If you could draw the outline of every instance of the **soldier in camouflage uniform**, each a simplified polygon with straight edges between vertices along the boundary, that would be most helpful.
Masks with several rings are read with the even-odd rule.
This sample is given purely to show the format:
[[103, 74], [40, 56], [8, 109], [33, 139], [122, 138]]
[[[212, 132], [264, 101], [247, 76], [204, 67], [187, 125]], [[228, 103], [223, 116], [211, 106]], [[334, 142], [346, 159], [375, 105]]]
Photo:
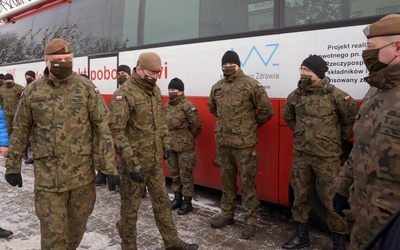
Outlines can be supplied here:
[[0, 74], [0, 88], [3, 86], [4, 82], [4, 74]]
[[56, 38], [47, 43], [45, 49], [45, 65], [44, 76], [27, 86], [24, 91], [15, 116], [14, 131], [10, 139], [9, 152], [5, 165], [7, 169], [5, 177], [9, 185], [22, 187], [21, 164], [24, 149], [30, 138], [35, 158], [34, 170], [35, 174], [35, 204], [36, 214], [40, 220], [41, 236], [41, 249], [48, 250], [77, 249], [85, 232], [88, 219], [93, 210], [96, 196], [94, 183], [95, 173], [92, 163], [93, 136], [97, 137], [100, 157], [102, 164], [102, 171], [107, 174], [110, 190], [114, 190], [119, 180], [118, 173], [114, 163], [115, 150], [109, 126], [109, 111], [102, 96], [92, 82], [72, 72], [72, 47], [68, 42]]
[[4, 84], [0, 89], [0, 106], [2, 106], [6, 119], [8, 133], [10, 137], [13, 131], [13, 121], [14, 117], [21, 95], [22, 92], [24, 88], [20, 85], [14, 82], [14, 79], [12, 75], [8, 73], [4, 77]]
[[335, 180], [334, 188], [338, 197], [349, 200], [355, 221], [351, 234], [350, 243], [350, 249], [361, 249], [385, 223], [391, 216], [400, 210], [400, 69], [400, 14], [390, 14], [363, 29], [367, 39], [367, 47], [363, 52], [362, 56], [370, 74], [364, 80], [371, 86], [363, 100], [354, 125], [354, 146], [349, 158], [339, 175]]
[[255, 146], [258, 140], [257, 135], [258, 128], [271, 119], [274, 114], [274, 110], [264, 87], [254, 79], [245, 75], [240, 66], [240, 60], [238, 55], [232, 51], [227, 51], [222, 58], [222, 70], [225, 77], [213, 85], [208, 101], [208, 107], [211, 113], [218, 118], [215, 128], [215, 134], [217, 145], [217, 157], [220, 167], [222, 183], [221, 213], [212, 217], [210, 225], [214, 228], [218, 228], [234, 223], [234, 217], [235, 199], [237, 194], [236, 177], [238, 172], [241, 181], [242, 201], [242, 210], [245, 217], [245, 226], [241, 233], [242, 238], [249, 239], [255, 235], [259, 202], [257, 195], [257, 189], [254, 179], [257, 172], [258, 162], [257, 153], [255, 150]]
[[[193, 173], [196, 163], [195, 138], [201, 131], [202, 124], [197, 109], [194, 104], [186, 99], [184, 93], [184, 84], [179, 78], [175, 78], [170, 81], [168, 87], [170, 100], [164, 107], [164, 113], [166, 122], [169, 130], [171, 141], [171, 156], [168, 160], [167, 166], [172, 178], [172, 189], [174, 192], [174, 198], [171, 204], [171, 208], [175, 209], [179, 208], [178, 215], [185, 215], [194, 210], [191, 202], [194, 192]], [[185, 199], [182, 202], [182, 193]]]
[[[36, 75], [34, 71], [30, 70], [29, 70], [25, 73], [26, 85], [27, 86], [31, 83], [36, 79]], [[29, 141], [28, 144], [25, 150], [25, 154], [24, 158], [25, 160], [25, 164], [33, 164], [34, 160], [34, 157], [29, 157], [29, 151], [31, 151], [31, 146]]]
[[162, 169], [162, 153], [164, 149], [164, 159], [170, 158], [170, 143], [168, 129], [162, 113], [162, 100], [160, 90], [156, 83], [161, 66], [161, 59], [156, 53], [148, 52], [140, 54], [135, 70], [130, 78], [114, 92], [110, 107], [112, 115], [110, 125], [119, 159], [118, 167], [121, 177], [121, 217], [117, 224], [118, 231], [122, 240], [121, 245], [123, 250], [137, 249], [136, 239], [138, 234], [136, 226], [143, 188], [147, 185], [153, 208], [156, 225], [161, 234], [166, 249], [181, 250], [198, 249], [198, 245], [185, 243], [178, 237], [177, 230], [172, 220], [171, 207], [165, 183], [165, 179]]
[[312, 54], [302, 62], [300, 70], [300, 79], [297, 89], [290, 93], [282, 110], [283, 116], [287, 124], [294, 131], [294, 139], [293, 143], [294, 153], [293, 165], [290, 177], [290, 183], [294, 192], [294, 203], [292, 207], [292, 216], [296, 224], [296, 233], [290, 240], [281, 246], [285, 249], [294, 249], [309, 246], [308, 226], [311, 203], [310, 197], [313, 187], [317, 188], [321, 200], [328, 212], [328, 226], [333, 235], [334, 249], [345, 249], [345, 237], [348, 232], [346, 219], [335, 212], [333, 208], [333, 199], [334, 193], [331, 188], [335, 178], [340, 168], [340, 156], [342, 152], [341, 144], [352, 136], [352, 127], [358, 108], [358, 103], [343, 91], [330, 84], [329, 79], [324, 73], [328, 70], [327, 63], [320, 57]]

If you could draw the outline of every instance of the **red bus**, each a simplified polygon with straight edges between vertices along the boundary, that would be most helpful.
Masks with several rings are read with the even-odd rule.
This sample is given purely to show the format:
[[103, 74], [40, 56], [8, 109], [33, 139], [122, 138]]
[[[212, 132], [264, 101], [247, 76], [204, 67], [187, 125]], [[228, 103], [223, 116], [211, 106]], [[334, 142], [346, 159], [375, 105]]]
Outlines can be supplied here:
[[216, 144], [214, 138], [215, 118], [209, 113], [206, 103], [212, 86], [221, 76], [221, 59], [226, 50], [234, 50], [239, 54], [243, 71], [264, 85], [276, 111], [273, 119], [260, 129], [257, 150], [259, 154], [259, 166], [256, 181], [260, 200], [290, 207], [291, 201], [289, 179], [292, 157], [292, 133], [281, 117], [281, 108], [288, 94], [296, 88], [299, 77], [298, 69], [303, 59], [310, 54], [320, 55], [328, 62], [329, 70], [327, 74], [335, 85], [349, 93], [360, 101], [369, 87], [362, 79], [368, 74], [361, 57], [361, 52], [366, 45], [362, 30], [368, 24], [377, 20], [386, 14], [400, 12], [399, 0], [328, 0], [324, 1], [310, 0], [247, 0], [194, 0], [190, 1], [178, 0], [161, 1], [153, 0], [34, 0], [0, 15], [0, 73], [12, 73], [17, 83], [24, 84], [24, 73], [28, 70], [34, 70], [39, 78], [44, 70], [43, 52], [45, 43], [54, 37], [61, 37], [72, 43], [74, 48], [74, 71], [88, 74], [108, 103], [117, 86], [117, 65], [126, 64], [133, 68], [140, 52], [153, 51], [159, 54], [162, 60], [163, 67], [158, 82], [166, 102], [167, 98], [167, 86], [171, 78], [178, 77], [185, 83], [185, 95], [196, 104], [203, 122], [203, 130], [196, 140], [196, 148], [198, 155], [194, 176], [196, 184], [216, 189], [221, 187], [219, 169], [214, 162], [216, 155]]

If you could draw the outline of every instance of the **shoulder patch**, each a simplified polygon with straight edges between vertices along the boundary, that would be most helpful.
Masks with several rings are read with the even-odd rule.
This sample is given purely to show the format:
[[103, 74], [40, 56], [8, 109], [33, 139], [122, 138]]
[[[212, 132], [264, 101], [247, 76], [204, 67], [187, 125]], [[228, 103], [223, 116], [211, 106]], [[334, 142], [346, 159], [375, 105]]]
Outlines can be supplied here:
[[99, 89], [96, 87], [94, 90], [96, 94], [99, 93]]
[[124, 98], [123, 97], [122, 95], [119, 95], [115, 96], [115, 98], [116, 101], [120, 101]]
[[197, 110], [197, 108], [195, 107], [191, 107], [191, 111], [193, 112]]
[[256, 84], [260, 87], [262, 87], [264, 86], [260, 83]]
[[352, 97], [348, 95], [344, 97], [344, 99], [346, 102], [351, 100], [352, 98]]

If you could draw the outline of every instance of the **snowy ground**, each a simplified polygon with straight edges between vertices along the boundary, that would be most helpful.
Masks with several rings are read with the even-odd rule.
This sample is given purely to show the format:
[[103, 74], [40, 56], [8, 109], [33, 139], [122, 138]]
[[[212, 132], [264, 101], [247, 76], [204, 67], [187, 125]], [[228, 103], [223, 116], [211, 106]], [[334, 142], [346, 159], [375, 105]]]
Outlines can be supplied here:
[[[260, 214], [256, 236], [251, 240], [240, 239], [240, 233], [243, 226], [243, 219], [238, 210], [235, 224], [221, 229], [212, 229], [209, 225], [209, 218], [219, 212], [218, 203], [219, 195], [210, 195], [210, 191], [196, 191], [196, 196], [193, 203], [195, 208], [194, 212], [185, 216], [179, 216], [173, 210], [173, 218], [181, 238], [186, 241], [197, 243], [201, 249], [223, 250], [236, 249], [256, 250], [263, 249], [267, 250], [280, 249], [280, 245], [290, 237], [294, 230], [294, 225], [269, 214]], [[13, 231], [14, 235], [10, 240], [0, 239], [0, 250], [35, 250], [40, 249], [40, 237], [39, 222], [34, 212], [33, 175], [33, 165], [22, 166], [23, 188], [11, 187], [4, 179], [4, 161], [0, 160], [0, 227]], [[118, 193], [108, 191], [107, 186], [99, 186], [97, 190], [97, 199], [94, 211], [88, 222], [88, 229], [78, 250], [115, 250], [120, 249], [120, 240], [115, 225], [119, 215], [120, 198]], [[139, 215], [137, 244], [139, 249], [159, 250], [164, 248], [160, 235], [155, 225], [150, 200], [147, 196], [142, 202]], [[332, 249], [331, 238], [313, 228], [310, 235], [312, 247], [304, 249]]]

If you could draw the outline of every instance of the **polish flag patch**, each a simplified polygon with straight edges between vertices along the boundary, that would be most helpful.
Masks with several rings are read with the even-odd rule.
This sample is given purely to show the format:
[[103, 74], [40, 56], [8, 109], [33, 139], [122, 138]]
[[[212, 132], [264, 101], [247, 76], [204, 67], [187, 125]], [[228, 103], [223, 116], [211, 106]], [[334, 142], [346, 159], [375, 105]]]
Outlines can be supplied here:
[[119, 95], [115, 97], [116, 102], [117, 101], [121, 101], [123, 98], [123, 96]]
[[193, 112], [197, 110], [196, 107], [192, 107], [191, 110]]
[[344, 99], [346, 102], [351, 100], [353, 98], [351, 96], [347, 95], [348, 96], [344, 97]]
[[94, 90], [96, 94], [99, 93], [99, 89], [97, 88], [94, 89]]

